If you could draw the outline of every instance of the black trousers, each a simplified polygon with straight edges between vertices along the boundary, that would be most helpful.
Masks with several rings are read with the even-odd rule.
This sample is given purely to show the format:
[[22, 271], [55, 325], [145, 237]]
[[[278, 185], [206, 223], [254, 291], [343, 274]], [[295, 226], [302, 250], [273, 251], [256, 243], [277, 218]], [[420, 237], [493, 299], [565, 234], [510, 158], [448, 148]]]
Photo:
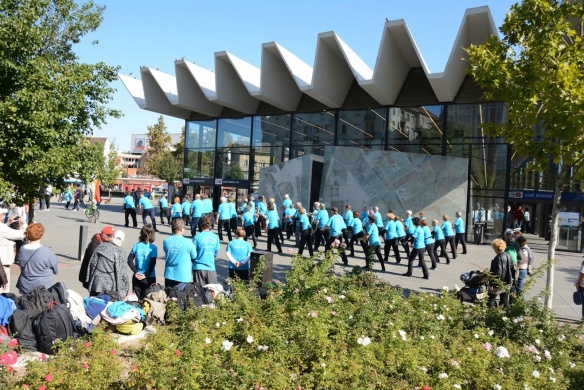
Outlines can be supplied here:
[[450, 262], [450, 259], [447, 252], [446, 247], [446, 240], [442, 239], [443, 240], [436, 240], [434, 246], [433, 252], [436, 259], [439, 263], [439, 257], [437, 251], [439, 247], [441, 251], [441, 255], [443, 255], [446, 259], [447, 264], [451, 263]]
[[465, 239], [465, 233], [455, 233], [454, 246], [456, 251], [458, 247], [459, 242], [460, 244], [461, 242], [463, 250], [463, 254], [466, 254], [467, 252], [466, 244]]
[[379, 261], [381, 265], [382, 270], [385, 271], [385, 266], [383, 260], [383, 258], [381, 252], [380, 245], [375, 246], [369, 245], [368, 245], [367, 249], [366, 266], [370, 269], [374, 261], [374, 256], [376, 256]]
[[432, 266], [434, 268], [438, 267], [437, 266], [437, 258], [435, 255], [435, 243], [431, 243], [433, 244], [426, 244], [426, 251], [430, 257]]
[[[351, 256], [354, 256], [354, 243], [359, 239], [365, 236], [363, 231], [360, 232], [351, 236], [350, 242], [348, 246], [351, 250]], [[367, 246], [365, 245], [367, 244], [362, 241], [360, 241], [364, 253], [366, 256], [367, 250]]]
[[255, 233], [255, 227], [254, 225], [250, 225], [244, 227], [246, 234], [245, 241], [247, 241], [248, 237], [251, 237], [253, 241], [253, 245], [254, 249], [257, 245], [257, 243]]
[[135, 208], [126, 208], [125, 210], [124, 208], [125, 218], [125, 226], [128, 227], [129, 225], [129, 216], [131, 216], [133, 221], [133, 227], [137, 227], [138, 223], [137, 225], [136, 211]]
[[163, 207], [165, 208], [160, 208], [160, 216], [161, 224], [164, 225], [164, 218], [166, 218], [169, 225], [171, 224], [170, 213], [170, 209], [167, 207]]
[[223, 240], [223, 233], [224, 227], [227, 231], [228, 239], [230, 241], [232, 240], [232, 236], [230, 226], [230, 219], [220, 219], [218, 222], [218, 235], [220, 240]]
[[143, 300], [145, 297], [145, 292], [151, 285], [156, 283], [156, 277], [148, 277], [144, 279], [140, 280], [136, 279], [135, 274], [132, 278], [132, 286], [133, 290], [136, 294], [137, 295], [139, 300]]
[[410, 254], [410, 245], [409, 247], [410, 238], [411, 236], [408, 237], [407, 233], [406, 235], [398, 238], [399, 241], [404, 249], [406, 253], [406, 257], [409, 258]]
[[268, 251], [271, 251], [271, 246], [273, 240], [278, 250], [278, 252], [282, 252], [281, 246], [278, 237], [279, 227], [274, 227], [276, 228], [268, 229], [267, 248]]
[[312, 230], [313, 229], [310, 228], [303, 230], [300, 233], [299, 250], [297, 254], [302, 255], [305, 246], [306, 244], [311, 258], [314, 254], [312, 246], [313, 242], [312, 234]]
[[191, 219], [190, 215], [184, 214], [183, 214], [182, 218], [184, 222], [185, 226], [189, 226], [190, 225], [190, 221]]
[[452, 254], [452, 258], [456, 260], [457, 256], [455, 244], [455, 236], [445, 236], [446, 244], [450, 246]]
[[397, 264], [401, 262], [401, 258], [398, 245], [398, 239], [397, 237], [392, 239], [388, 239], [385, 241], [384, 254], [384, 259], [386, 263], [388, 260], [390, 250], [393, 249], [393, 250]]
[[[342, 233], [341, 235], [335, 236], [331, 236], [326, 240], [325, 247], [325, 252], [329, 250], [334, 242], [334, 241], [338, 239], [341, 243], [342, 241]], [[341, 256], [343, 263], [347, 264], [348, 262], [347, 255], [346, 257], [345, 249], [341, 248], [339, 248], [339, 252]]]
[[317, 229], [314, 234], [314, 251], [317, 251], [320, 245], [323, 243], [326, 245], [326, 241], [328, 237], [328, 230], [324, 229]]
[[408, 258], [408, 268], [407, 275], [411, 276], [412, 275], [413, 267], [413, 263], [417, 256], [425, 278], [429, 277], [428, 271], [424, 258], [424, 254], [425, 248], [421, 249], [417, 249], [413, 248]]

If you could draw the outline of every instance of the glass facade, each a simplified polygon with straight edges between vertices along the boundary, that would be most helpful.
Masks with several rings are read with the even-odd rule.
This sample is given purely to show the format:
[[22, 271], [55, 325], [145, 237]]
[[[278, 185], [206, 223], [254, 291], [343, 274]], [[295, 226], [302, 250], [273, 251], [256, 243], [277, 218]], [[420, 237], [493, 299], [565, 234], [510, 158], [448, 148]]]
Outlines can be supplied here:
[[[543, 220], [547, 214], [547, 205], [541, 205], [537, 211], [532, 203], [516, 202], [509, 198], [509, 192], [518, 189], [539, 191], [554, 190], [549, 173], [531, 173], [529, 159], [516, 157], [504, 139], [489, 137], [482, 125], [507, 123], [507, 106], [502, 103], [479, 103], [475, 104], [445, 104], [411, 107], [384, 107], [349, 110], [331, 110], [308, 113], [294, 113], [219, 119], [206, 121], [186, 121], [184, 184], [204, 186], [212, 193], [241, 197], [243, 193], [258, 192], [260, 172], [262, 168], [308, 154], [324, 155], [326, 146], [350, 146], [371, 149], [467, 158], [469, 166], [467, 217], [467, 232], [472, 232], [474, 223], [484, 223], [487, 240], [497, 235], [508, 225], [507, 208], [511, 202], [532, 207], [533, 218]], [[533, 224], [543, 234], [545, 223]]]

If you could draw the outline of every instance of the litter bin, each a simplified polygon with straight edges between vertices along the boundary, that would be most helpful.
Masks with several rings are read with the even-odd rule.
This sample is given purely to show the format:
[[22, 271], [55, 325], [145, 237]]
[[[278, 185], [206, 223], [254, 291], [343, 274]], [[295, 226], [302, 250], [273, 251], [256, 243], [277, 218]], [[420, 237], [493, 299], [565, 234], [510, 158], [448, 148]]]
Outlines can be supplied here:
[[474, 244], [481, 245], [483, 241], [483, 224], [475, 224], [474, 227]]
[[256, 251], [252, 251], [250, 258], [250, 278], [253, 279], [255, 274], [255, 270], [260, 261], [261, 256], [264, 256], [265, 258], [266, 267], [263, 272], [261, 281], [258, 285], [258, 288], [262, 287], [265, 283], [272, 282], [273, 266], [273, 254], [270, 252]]

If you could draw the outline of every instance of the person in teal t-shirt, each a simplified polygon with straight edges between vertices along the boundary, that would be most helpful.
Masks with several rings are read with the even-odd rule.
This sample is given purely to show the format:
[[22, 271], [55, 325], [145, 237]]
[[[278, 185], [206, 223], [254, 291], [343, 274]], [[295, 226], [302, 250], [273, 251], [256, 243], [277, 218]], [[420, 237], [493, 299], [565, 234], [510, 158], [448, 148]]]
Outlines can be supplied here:
[[139, 242], [134, 245], [128, 257], [128, 265], [133, 272], [132, 287], [139, 299], [143, 300], [145, 297], [144, 293], [149, 286], [156, 283], [156, 278], [155, 269], [158, 252], [157, 247], [153, 243], [155, 240], [155, 232], [151, 224], [147, 224], [140, 230]]
[[429, 279], [428, 270], [424, 258], [424, 254], [426, 247], [423, 230], [421, 226], [421, 221], [419, 217], [415, 217], [411, 219], [414, 227], [412, 236], [413, 242], [413, 249], [412, 249], [408, 259], [408, 271], [402, 276], [412, 277], [413, 263], [417, 256], [419, 260], [419, 264], [422, 268], [423, 272], [423, 279]]
[[170, 213], [170, 211], [168, 201], [166, 194], [163, 194], [160, 198], [159, 200], [160, 216], [161, 223], [164, 227], [164, 218], [166, 218], [169, 226], [171, 224]]
[[133, 227], [136, 228], [137, 226], [137, 222], [135, 205], [134, 198], [127, 190], [123, 201], [123, 206], [125, 217], [125, 227], [129, 227], [129, 218], [131, 215], [133, 222]]
[[155, 210], [155, 209], [150, 199], [146, 196], [142, 195], [140, 199], [139, 204], [142, 210], [142, 216], [143, 224], [146, 225], [146, 220], [147, 216], [149, 216], [152, 224], [156, 233], [158, 231], [156, 227]]
[[226, 251], [226, 255], [228, 259], [229, 269], [229, 277], [233, 278], [237, 277], [243, 280], [250, 281], [250, 275], [249, 270], [250, 266], [249, 261], [251, 256], [252, 248], [248, 242], [244, 240], [246, 233], [244, 229], [240, 228], [235, 233], [237, 238], [229, 242]]
[[375, 224], [376, 218], [372, 213], [368, 218], [369, 225], [368, 225], [366, 234], [365, 238], [367, 241], [366, 265], [362, 268], [371, 269], [374, 261], [374, 256], [377, 257], [381, 265], [382, 270], [385, 271], [385, 267], [383, 259], [381, 252], [381, 243], [379, 235], [379, 229]]
[[172, 221], [172, 235], [163, 241], [163, 247], [165, 254], [165, 269], [164, 274], [166, 287], [173, 287], [181, 283], [190, 283], [192, 280], [192, 264], [197, 256], [197, 252], [193, 242], [183, 236], [184, 230], [184, 221], [181, 219], [176, 219]]
[[193, 263], [193, 281], [203, 286], [207, 284], [217, 284], [217, 277], [215, 265], [215, 259], [220, 249], [220, 242], [218, 237], [215, 233], [211, 232], [212, 217], [206, 216], [200, 219], [201, 227], [203, 231], [195, 236], [192, 243], [196, 246], [197, 256]]

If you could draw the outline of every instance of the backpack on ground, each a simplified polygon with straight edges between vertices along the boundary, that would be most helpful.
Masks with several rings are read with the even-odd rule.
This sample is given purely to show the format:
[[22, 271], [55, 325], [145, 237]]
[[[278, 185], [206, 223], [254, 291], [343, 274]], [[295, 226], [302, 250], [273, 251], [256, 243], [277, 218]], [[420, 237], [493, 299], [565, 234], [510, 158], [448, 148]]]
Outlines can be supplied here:
[[30, 318], [36, 318], [39, 314], [47, 309], [49, 303], [53, 301], [53, 297], [52, 293], [47, 290], [45, 286], [42, 285], [37, 287], [29, 293], [21, 296], [18, 300], [18, 305], [28, 312]]
[[154, 283], [148, 287], [145, 291], [144, 293], [144, 297], [146, 297], [151, 293], [162, 291], [165, 291], [165, 287], [162, 285], [158, 283]]
[[68, 290], [64, 282], [57, 282], [47, 290], [51, 292], [54, 301], [58, 302], [60, 304], [68, 304], [69, 295]]
[[8, 327], [10, 335], [16, 339], [23, 350], [30, 351], [37, 351], [35, 334], [33, 333], [32, 326], [32, 322], [28, 313], [26, 310], [17, 309], [13, 313], [9, 321], [9, 325]]
[[192, 305], [195, 307], [199, 307], [205, 304], [210, 304], [207, 299], [205, 290], [202, 285], [194, 283], [185, 283], [165, 290], [169, 300], [175, 300], [179, 309], [185, 311], [188, 305]]
[[37, 340], [37, 347], [39, 351], [49, 354], [54, 353], [53, 346], [56, 340], [64, 341], [71, 337], [76, 337], [75, 328], [71, 314], [69, 310], [66, 306], [53, 301], [46, 310], [39, 314], [33, 322], [33, 331]]

